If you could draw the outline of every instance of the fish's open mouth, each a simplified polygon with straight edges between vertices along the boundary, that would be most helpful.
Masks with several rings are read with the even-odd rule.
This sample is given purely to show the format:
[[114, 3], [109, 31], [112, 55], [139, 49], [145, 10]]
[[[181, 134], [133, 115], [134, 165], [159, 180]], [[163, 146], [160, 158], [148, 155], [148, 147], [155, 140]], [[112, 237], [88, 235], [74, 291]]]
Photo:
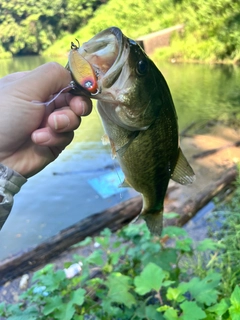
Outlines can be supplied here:
[[123, 52], [126, 47], [125, 45], [126, 39], [123, 35], [120, 29], [116, 27], [112, 27], [101, 32], [88, 41], [84, 43], [78, 50], [81, 55], [90, 63], [96, 74], [98, 81], [99, 86], [103, 88], [110, 88], [115, 82], [118, 78], [121, 72], [123, 64], [125, 63], [127, 56]]

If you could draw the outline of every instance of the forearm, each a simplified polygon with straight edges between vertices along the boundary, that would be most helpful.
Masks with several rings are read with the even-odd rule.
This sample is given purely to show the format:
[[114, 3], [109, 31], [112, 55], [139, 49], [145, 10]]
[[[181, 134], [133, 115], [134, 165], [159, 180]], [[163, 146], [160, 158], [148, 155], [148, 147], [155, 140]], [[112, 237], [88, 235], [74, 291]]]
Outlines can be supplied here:
[[0, 229], [1, 229], [7, 218], [12, 208], [13, 204], [13, 196], [17, 193], [18, 193], [21, 187], [27, 180], [22, 176], [16, 172], [0, 163]]

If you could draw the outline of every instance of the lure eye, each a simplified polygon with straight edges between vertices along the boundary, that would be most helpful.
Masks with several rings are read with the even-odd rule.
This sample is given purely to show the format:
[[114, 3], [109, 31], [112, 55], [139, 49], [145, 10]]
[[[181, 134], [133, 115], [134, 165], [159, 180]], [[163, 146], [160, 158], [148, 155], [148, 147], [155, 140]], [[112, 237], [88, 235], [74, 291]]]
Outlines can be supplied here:
[[90, 79], [83, 79], [80, 84], [85, 88], [91, 92], [91, 91], [95, 89], [94, 86], [95, 88], [95, 81], [96, 80], [92, 79], [88, 78]]
[[146, 74], [148, 70], [148, 64], [146, 60], [142, 60], [138, 61], [136, 68], [136, 70], [137, 74], [141, 76]]

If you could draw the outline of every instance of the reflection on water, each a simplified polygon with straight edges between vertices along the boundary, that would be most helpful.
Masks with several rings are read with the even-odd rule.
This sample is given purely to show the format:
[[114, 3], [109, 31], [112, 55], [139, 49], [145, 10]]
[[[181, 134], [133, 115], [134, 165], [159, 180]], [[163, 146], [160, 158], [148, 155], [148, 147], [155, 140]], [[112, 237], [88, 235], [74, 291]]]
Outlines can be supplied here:
[[161, 63], [159, 67], [166, 79], [169, 85], [177, 111], [179, 120], [179, 125], [181, 130], [193, 121], [216, 119], [216, 118], [224, 120], [230, 117], [233, 112], [238, 112], [240, 101], [240, 68], [235, 66], [205, 65], [195, 65], [183, 64], [173, 65], [165, 64], [161, 66]]
[[[14, 72], [31, 70], [44, 63], [52, 61], [52, 59], [48, 57], [36, 56], [22, 56], [24, 57], [20, 57], [12, 59], [0, 60], [1, 67], [0, 72], [0, 77], [2, 77], [6, 75]], [[67, 55], [66, 58], [61, 58], [56, 61], [58, 62], [64, 66], [66, 64], [67, 60]]]
[[[124, 189], [119, 193], [117, 186], [121, 181], [118, 171], [117, 163], [111, 159], [109, 147], [103, 147], [100, 141], [103, 131], [97, 112], [94, 109], [91, 115], [83, 119], [81, 126], [76, 132], [73, 142], [60, 156], [57, 160], [36, 176], [32, 177], [15, 198], [14, 208], [7, 222], [0, 233], [0, 259], [36, 244], [74, 223], [92, 214], [105, 209], [136, 194], [133, 190]], [[225, 119], [237, 114], [240, 102], [240, 68], [228, 66], [184, 65], [160, 63], [159, 67], [169, 84], [178, 114], [180, 131], [194, 121], [207, 120], [218, 118]], [[1, 61], [0, 77], [12, 72], [31, 69], [52, 59], [44, 57], [23, 57], [11, 60]], [[66, 64], [67, 57], [57, 61], [63, 65]], [[110, 179], [110, 188], [107, 183]], [[102, 188], [105, 184], [104, 194]]]

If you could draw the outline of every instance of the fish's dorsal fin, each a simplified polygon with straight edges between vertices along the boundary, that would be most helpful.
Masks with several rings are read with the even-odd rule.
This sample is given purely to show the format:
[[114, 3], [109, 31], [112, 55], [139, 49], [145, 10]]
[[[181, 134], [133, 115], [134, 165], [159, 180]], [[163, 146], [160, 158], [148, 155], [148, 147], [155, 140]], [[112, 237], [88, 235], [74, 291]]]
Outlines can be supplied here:
[[184, 155], [180, 147], [179, 150], [179, 154], [177, 162], [171, 177], [171, 179], [183, 185], [190, 184], [195, 180], [195, 176], [194, 172]]

